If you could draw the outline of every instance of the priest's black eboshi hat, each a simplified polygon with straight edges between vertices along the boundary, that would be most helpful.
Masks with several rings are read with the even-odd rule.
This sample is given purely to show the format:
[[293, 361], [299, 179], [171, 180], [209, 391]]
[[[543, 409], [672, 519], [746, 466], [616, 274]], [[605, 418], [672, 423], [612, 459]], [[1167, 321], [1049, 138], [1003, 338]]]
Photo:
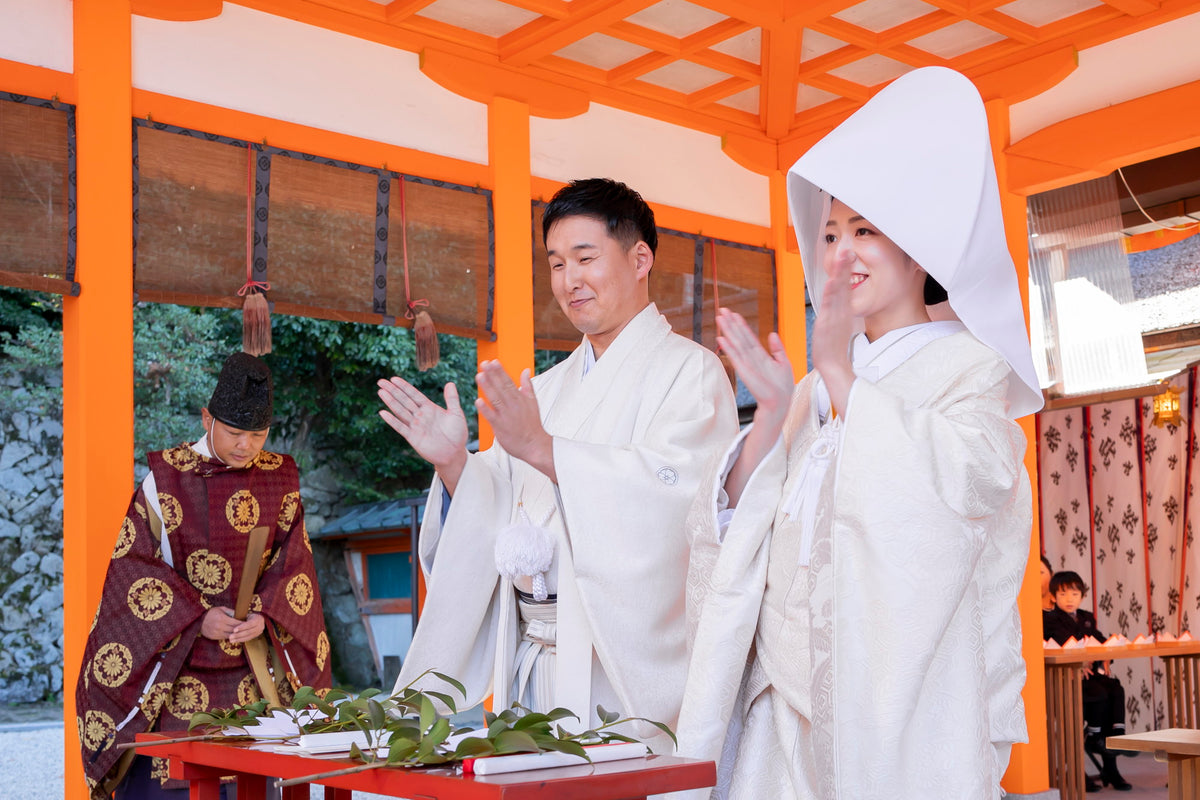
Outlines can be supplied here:
[[271, 425], [273, 416], [273, 388], [271, 371], [263, 360], [244, 352], [237, 352], [228, 357], [223, 366], [208, 406], [209, 413], [218, 420], [234, 428], [254, 431], [266, 429]]

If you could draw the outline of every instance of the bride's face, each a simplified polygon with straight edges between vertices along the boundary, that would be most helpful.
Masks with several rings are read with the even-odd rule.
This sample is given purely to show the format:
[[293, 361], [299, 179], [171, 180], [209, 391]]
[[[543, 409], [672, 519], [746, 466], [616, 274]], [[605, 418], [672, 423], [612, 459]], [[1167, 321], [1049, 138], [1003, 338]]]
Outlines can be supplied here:
[[864, 320], [867, 336], [872, 340], [892, 329], [928, 320], [923, 297], [925, 273], [904, 251], [867, 220], [836, 198], [832, 204], [830, 217], [825, 229], [825, 243], [824, 269], [830, 275], [835, 265], [849, 263], [851, 279], [850, 307], [853, 314]]

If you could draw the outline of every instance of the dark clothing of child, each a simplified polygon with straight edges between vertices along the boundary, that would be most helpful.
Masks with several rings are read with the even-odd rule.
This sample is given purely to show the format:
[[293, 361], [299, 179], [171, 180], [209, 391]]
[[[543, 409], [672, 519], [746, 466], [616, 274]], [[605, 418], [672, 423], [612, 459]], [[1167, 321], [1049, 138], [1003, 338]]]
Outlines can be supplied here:
[[[1125, 715], [1125, 691], [1119, 680], [1096, 670], [1100, 662], [1093, 662], [1093, 673], [1082, 680], [1082, 696], [1084, 716], [1089, 728], [1099, 729], [1106, 736], [1115, 728], [1124, 733]], [[1102, 642], [1107, 638], [1096, 627], [1094, 614], [1081, 609], [1073, 615], [1056, 608], [1043, 614], [1045, 638], [1053, 639], [1062, 646], [1072, 637], [1080, 641], [1089, 635]]]

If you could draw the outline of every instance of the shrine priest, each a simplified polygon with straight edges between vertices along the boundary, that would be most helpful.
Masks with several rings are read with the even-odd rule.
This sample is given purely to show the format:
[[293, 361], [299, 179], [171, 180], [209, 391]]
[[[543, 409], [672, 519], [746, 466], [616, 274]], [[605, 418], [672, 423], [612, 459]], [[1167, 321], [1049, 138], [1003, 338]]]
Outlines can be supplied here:
[[87, 643], [76, 693], [79, 732], [86, 779], [93, 798], [130, 798], [187, 797], [186, 782], [168, 779], [166, 759], [135, 756], [135, 751], [116, 748], [146, 730], [184, 735], [194, 712], [254, 702], [263, 697], [286, 704], [301, 684], [327, 690], [330, 685], [329, 646], [300, 497], [297, 467], [291, 457], [263, 450], [274, 409], [270, 368], [258, 358], [239, 351], [225, 361], [208, 406], [200, 411], [205, 434], [196, 442], [149, 454], [150, 473], [132, 498], [109, 565], [100, 605]]
[[[658, 241], [653, 212], [633, 189], [609, 179], [576, 180], [558, 192], [545, 209], [542, 228], [554, 298], [584, 339], [567, 359], [537, 377], [525, 370], [514, 383], [498, 361], [483, 361], [476, 378], [481, 395], [475, 407], [495, 432], [495, 445], [479, 455], [467, 453], [467, 425], [453, 382], [444, 387], [445, 407], [431, 401], [399, 377], [379, 382], [383, 418], [437, 469], [420, 536], [419, 555], [429, 589], [419, 625], [396, 685], [400, 689], [430, 667], [464, 681], [469, 706], [494, 693], [494, 710], [518, 702], [540, 712], [563, 706], [579, 716], [582, 727], [597, 724], [596, 706], [674, 725], [679, 712], [687, 664], [683, 600], [688, 559], [684, 520], [707, 464], [737, 433], [735, 401], [727, 374], [715, 353], [675, 333], [649, 298], [648, 286]], [[655, 727], [638, 724], [629, 731], [647, 740], [659, 733]], [[663, 736], [651, 744], [661, 753], [672, 746]], [[419, 685], [433, 688], [437, 680], [426, 676]]]

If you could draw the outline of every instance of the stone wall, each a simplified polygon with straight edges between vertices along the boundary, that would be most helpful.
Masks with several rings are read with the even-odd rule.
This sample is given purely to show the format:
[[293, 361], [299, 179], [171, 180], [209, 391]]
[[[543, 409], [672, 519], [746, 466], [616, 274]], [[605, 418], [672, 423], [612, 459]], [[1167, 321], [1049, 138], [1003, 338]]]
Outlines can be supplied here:
[[[0, 705], [62, 698], [63, 682], [63, 591], [62, 526], [63, 522], [62, 427], [58, 420], [37, 418], [24, 411], [14, 413], [0, 407]], [[348, 579], [340, 544], [317, 542], [314, 549], [327, 627], [330, 635], [335, 683], [356, 688], [378, 685], [365, 632]], [[317, 531], [336, 514], [342, 495], [336, 473], [328, 466], [301, 472], [301, 492], [309, 531]], [[147, 470], [144, 466], [134, 471], [139, 482]], [[121, 520], [112, 520], [114, 538]]]
[[34, 418], [25, 412], [9, 413], [0, 408], [0, 703], [23, 703], [61, 696], [63, 678], [62, 661], [62, 578], [63, 574], [62, 541], [63, 500], [62, 491], [62, 428], [59, 420]]

